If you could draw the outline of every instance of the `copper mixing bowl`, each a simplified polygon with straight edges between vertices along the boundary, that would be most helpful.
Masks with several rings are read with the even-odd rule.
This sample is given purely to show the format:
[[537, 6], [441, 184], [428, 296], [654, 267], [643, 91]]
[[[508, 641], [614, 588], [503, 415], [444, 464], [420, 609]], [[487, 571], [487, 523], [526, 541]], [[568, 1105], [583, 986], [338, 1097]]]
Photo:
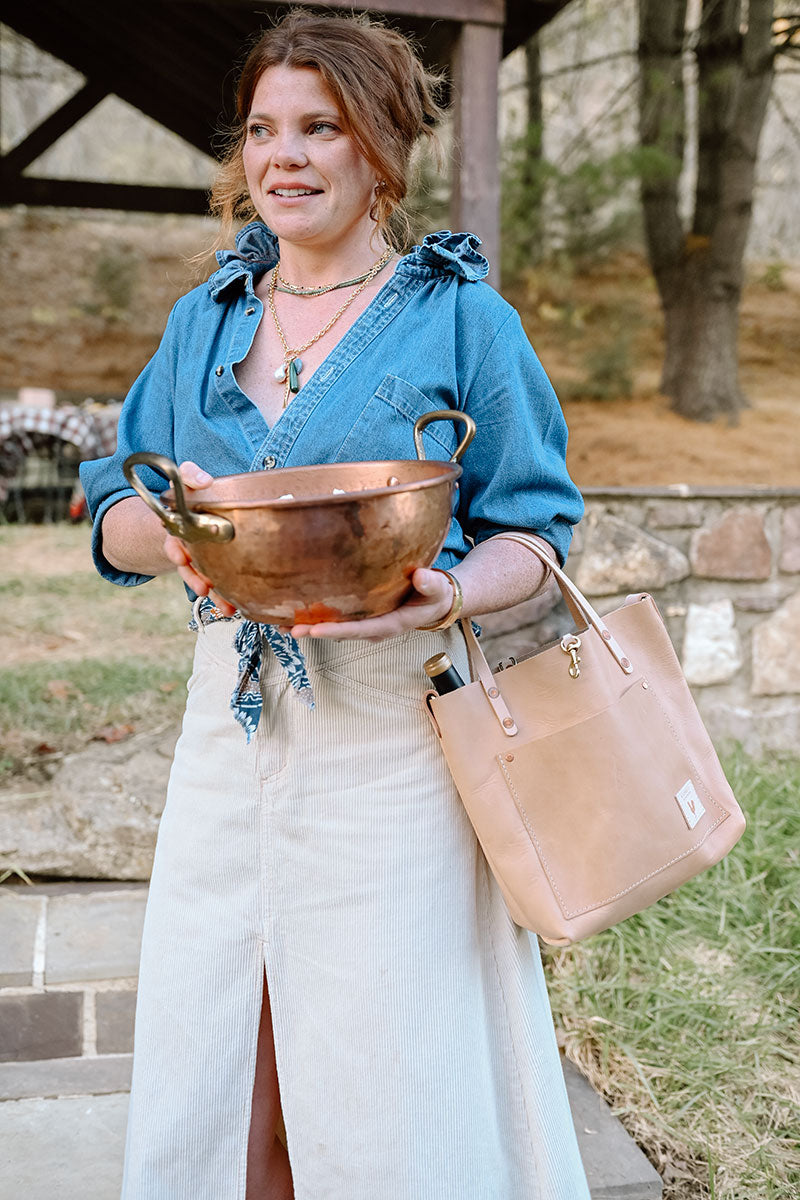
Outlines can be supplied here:
[[[129, 483], [173, 535], [189, 544], [193, 564], [213, 582], [215, 591], [251, 620], [284, 625], [357, 619], [384, 614], [398, 607], [412, 590], [410, 580], [415, 568], [431, 566], [440, 552], [450, 525], [456, 482], [462, 471], [458, 461], [475, 434], [473, 419], [455, 409], [425, 414], [413, 426], [418, 460], [374, 461], [315, 465], [221, 476], [204, 489], [184, 490], [176, 463], [160, 455], [143, 452], [129, 456], [122, 467]], [[430, 422], [444, 419], [464, 423], [466, 432], [449, 462], [425, 461], [421, 432]], [[158, 498], [147, 489], [134, 468], [141, 463], [169, 478], [172, 486]]]

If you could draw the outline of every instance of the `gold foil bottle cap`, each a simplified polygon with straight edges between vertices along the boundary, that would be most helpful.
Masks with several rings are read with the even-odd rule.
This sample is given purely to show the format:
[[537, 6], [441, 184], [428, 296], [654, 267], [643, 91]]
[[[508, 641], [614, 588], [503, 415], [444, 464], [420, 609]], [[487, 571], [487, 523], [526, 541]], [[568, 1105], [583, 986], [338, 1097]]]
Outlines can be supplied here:
[[443, 673], [452, 668], [453, 665], [448, 653], [441, 652], [426, 660], [423, 666], [426, 673], [432, 678]]

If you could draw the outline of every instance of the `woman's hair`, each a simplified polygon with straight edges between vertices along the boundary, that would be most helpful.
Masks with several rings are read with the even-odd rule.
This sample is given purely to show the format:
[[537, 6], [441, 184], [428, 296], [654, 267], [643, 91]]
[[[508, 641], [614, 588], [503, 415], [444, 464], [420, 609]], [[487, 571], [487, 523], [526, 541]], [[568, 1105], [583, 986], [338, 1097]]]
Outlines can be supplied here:
[[236, 120], [211, 193], [211, 211], [221, 222], [217, 248], [229, 243], [234, 224], [257, 216], [247, 189], [242, 153], [246, 138], [246, 124], [256, 86], [263, 72], [273, 66], [317, 69], [339, 107], [346, 130], [377, 175], [376, 197], [371, 213], [385, 237], [397, 247], [409, 237], [409, 223], [402, 205], [408, 189], [411, 154], [420, 135], [429, 138], [439, 150], [434, 128], [442, 113], [436, 97], [442, 78], [426, 70], [408, 40], [399, 32], [364, 17], [316, 15], [297, 8], [276, 25], [262, 33], [248, 55], [239, 78], [236, 96]]

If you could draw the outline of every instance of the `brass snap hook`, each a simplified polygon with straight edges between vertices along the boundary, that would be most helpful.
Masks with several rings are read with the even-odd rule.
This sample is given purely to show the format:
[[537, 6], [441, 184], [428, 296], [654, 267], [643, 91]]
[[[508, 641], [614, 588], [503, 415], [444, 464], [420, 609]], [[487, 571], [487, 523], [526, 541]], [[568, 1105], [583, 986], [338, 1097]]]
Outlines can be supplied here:
[[571, 657], [571, 663], [567, 671], [572, 679], [577, 679], [581, 673], [579, 664], [581, 660], [578, 654], [578, 650], [581, 646], [581, 639], [576, 635], [566, 635], [560, 640], [560, 645], [563, 652]]

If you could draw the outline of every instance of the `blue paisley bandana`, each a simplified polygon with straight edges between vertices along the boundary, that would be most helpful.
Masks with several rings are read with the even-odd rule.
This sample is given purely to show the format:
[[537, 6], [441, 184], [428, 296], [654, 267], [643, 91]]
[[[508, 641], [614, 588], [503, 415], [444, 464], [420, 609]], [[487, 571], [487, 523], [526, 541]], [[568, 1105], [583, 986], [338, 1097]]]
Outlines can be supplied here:
[[[263, 644], [269, 645], [284, 670], [297, 698], [311, 710], [315, 705], [313, 692], [298, 643], [291, 635], [281, 633], [275, 626], [242, 620], [232, 644], [239, 654], [239, 677], [231, 697], [230, 706], [236, 720], [244, 729], [248, 744], [258, 725], [262, 710], [262, 696], [260, 686], [260, 672]], [[208, 596], [196, 601], [193, 618], [189, 623], [189, 629], [197, 631], [199, 626], [222, 620], [233, 621], [241, 618], [225, 616]]]

